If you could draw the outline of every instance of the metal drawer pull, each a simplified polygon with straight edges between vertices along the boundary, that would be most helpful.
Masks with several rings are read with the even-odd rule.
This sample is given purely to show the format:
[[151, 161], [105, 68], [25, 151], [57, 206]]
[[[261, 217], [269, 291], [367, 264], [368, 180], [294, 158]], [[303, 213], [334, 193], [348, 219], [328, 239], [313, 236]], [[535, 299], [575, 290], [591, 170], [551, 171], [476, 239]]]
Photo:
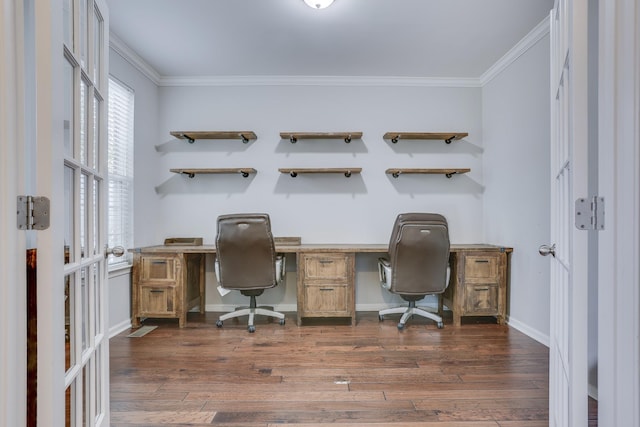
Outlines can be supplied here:
[[489, 288], [487, 287], [483, 287], [485, 288], [474, 288], [475, 291], [489, 291]]
[[320, 260], [318, 261], [322, 264], [329, 264], [333, 263], [333, 260]]
[[154, 260], [150, 262], [155, 265], [161, 264], [165, 264], [168, 262], [165, 260]]
[[483, 260], [475, 260], [476, 263], [489, 263], [489, 260], [485, 260], [487, 259]]
[[150, 292], [153, 293], [164, 293], [164, 290], [160, 289], [151, 289]]
[[331, 288], [320, 288], [320, 291], [332, 291], [335, 289]]

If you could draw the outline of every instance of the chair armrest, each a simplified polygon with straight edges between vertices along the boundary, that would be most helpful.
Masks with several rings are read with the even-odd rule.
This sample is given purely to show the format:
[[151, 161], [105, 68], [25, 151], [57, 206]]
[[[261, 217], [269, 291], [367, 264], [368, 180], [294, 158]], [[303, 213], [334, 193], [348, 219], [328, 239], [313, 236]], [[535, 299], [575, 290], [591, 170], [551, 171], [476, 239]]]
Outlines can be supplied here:
[[378, 258], [378, 267], [379, 277], [382, 287], [389, 290], [391, 286], [391, 265], [389, 260], [385, 258]]
[[285, 276], [286, 270], [286, 258], [285, 254], [277, 254], [276, 259], [276, 283], [279, 284], [282, 282]]

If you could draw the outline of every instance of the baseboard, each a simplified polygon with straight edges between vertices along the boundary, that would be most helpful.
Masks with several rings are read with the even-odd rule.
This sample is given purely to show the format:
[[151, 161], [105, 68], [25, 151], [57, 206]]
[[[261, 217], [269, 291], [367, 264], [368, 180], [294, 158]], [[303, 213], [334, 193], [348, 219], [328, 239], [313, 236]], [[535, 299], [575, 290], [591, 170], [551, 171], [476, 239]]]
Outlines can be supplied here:
[[131, 321], [130, 319], [126, 319], [118, 324], [113, 326], [109, 329], [109, 339], [110, 339], [124, 331], [131, 328]]
[[523, 323], [512, 317], [507, 317], [507, 324], [517, 330], [521, 332], [531, 338], [548, 347], [550, 346], [550, 340], [548, 335], [545, 335]]

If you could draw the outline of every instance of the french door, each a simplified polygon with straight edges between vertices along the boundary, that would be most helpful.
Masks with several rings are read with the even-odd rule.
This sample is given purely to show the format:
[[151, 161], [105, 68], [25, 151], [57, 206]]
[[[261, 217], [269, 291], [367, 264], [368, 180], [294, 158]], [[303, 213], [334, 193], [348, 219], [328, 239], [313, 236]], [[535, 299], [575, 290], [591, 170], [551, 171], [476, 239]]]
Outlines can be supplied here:
[[587, 426], [587, 307], [588, 284], [587, 270], [588, 246], [587, 231], [579, 230], [574, 225], [576, 199], [588, 196], [588, 176], [587, 43], [587, 17], [586, 2], [567, 0], [556, 0], [551, 16], [551, 245], [540, 252], [544, 255], [551, 254], [550, 347], [550, 378], [549, 393], [550, 427]]
[[37, 232], [35, 240], [38, 255], [37, 326], [37, 425], [68, 426], [109, 426], [108, 345], [106, 239], [106, 178], [107, 165], [106, 110], [108, 79], [108, 32], [107, 11], [104, 0], [24, 0], [25, 63], [33, 65], [33, 75], [26, 78], [26, 143], [29, 156], [25, 159], [26, 169], [32, 171], [35, 193], [51, 199], [50, 229]]

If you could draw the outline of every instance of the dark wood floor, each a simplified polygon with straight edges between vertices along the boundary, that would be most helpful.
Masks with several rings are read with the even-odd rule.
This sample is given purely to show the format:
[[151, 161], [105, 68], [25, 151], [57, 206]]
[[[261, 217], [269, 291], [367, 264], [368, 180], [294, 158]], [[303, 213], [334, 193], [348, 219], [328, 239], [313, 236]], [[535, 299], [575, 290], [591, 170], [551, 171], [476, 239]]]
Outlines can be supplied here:
[[220, 329], [215, 326], [216, 314], [189, 314], [188, 326], [181, 330], [173, 320], [146, 320], [145, 325], [158, 325], [157, 329], [140, 338], [127, 338], [128, 330], [111, 340], [111, 426], [198, 426], [211, 425], [241, 427], [273, 426], [281, 424], [297, 427], [373, 425], [399, 427], [425, 426], [444, 427], [539, 427], [548, 426], [548, 348], [513, 329], [487, 320], [454, 328], [449, 322], [441, 331], [428, 320], [411, 319], [403, 331], [397, 331], [395, 318], [379, 322], [376, 313], [358, 313], [357, 326], [328, 321], [297, 327], [294, 314], [287, 313], [286, 326], [259, 318], [253, 335], [247, 332], [245, 323], [230, 320]]

